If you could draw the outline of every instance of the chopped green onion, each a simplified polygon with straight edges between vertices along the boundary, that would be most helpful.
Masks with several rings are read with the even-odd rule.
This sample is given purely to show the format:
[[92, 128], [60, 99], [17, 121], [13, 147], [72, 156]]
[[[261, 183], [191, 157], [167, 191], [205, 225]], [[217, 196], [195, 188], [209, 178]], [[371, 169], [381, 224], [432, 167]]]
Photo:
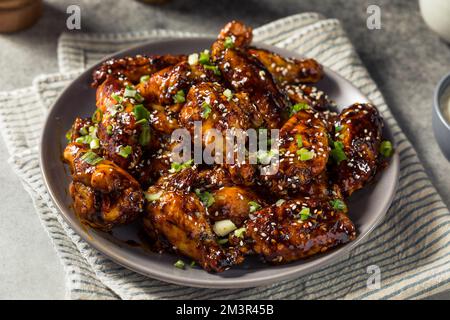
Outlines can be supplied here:
[[210, 55], [208, 50], [203, 50], [205, 51], [201, 52], [198, 60], [201, 64], [205, 65], [206, 64], [210, 64]]
[[112, 135], [113, 131], [113, 126], [112, 125], [108, 125], [106, 129], [107, 130], [107, 134], [110, 135]]
[[342, 211], [347, 209], [347, 207], [345, 203], [342, 200], [338, 199], [333, 199], [335, 200], [331, 200], [330, 203], [334, 209]]
[[95, 109], [97, 110], [93, 113], [92, 117], [92, 121], [95, 123], [97, 123], [101, 122], [103, 114], [101, 110], [99, 109]]
[[137, 90], [136, 89], [129, 85], [127, 86], [126, 87], [124, 93], [124, 97], [131, 98], [135, 98], [135, 96], [137, 92]]
[[113, 106], [112, 106], [108, 108], [108, 111], [111, 117], [114, 117], [118, 112], [122, 112], [124, 109], [124, 107], [122, 105], [118, 104]]
[[221, 74], [221, 73], [218, 67], [213, 65], [204, 65], [204, 67], [205, 69], [213, 71], [214, 74], [220, 76]]
[[234, 39], [231, 37], [226, 37], [224, 43], [224, 47], [228, 49], [229, 48], [233, 48], [234, 46]]
[[104, 160], [102, 157], [100, 157], [95, 153], [91, 151], [87, 151], [81, 158], [81, 160], [91, 165], [95, 165]]
[[134, 99], [138, 102], [143, 102], [144, 100], [144, 99], [140, 93], [138, 91], [135, 95]]
[[190, 267], [194, 267], [196, 264], [196, 262], [195, 261], [191, 261], [190, 266]]
[[228, 239], [226, 238], [220, 238], [222, 239], [218, 239], [217, 242], [217, 243], [222, 245], [227, 243], [228, 241]]
[[192, 166], [194, 160], [192, 159], [190, 160], [189, 160], [184, 163], [180, 164], [181, 163], [173, 162], [171, 165], [171, 169], [168, 171], [171, 173], [175, 173], [180, 171], [191, 166]]
[[183, 90], [179, 90], [173, 97], [174, 104], [175, 103], [184, 103], [185, 101], [185, 94]]
[[305, 148], [301, 148], [300, 150], [297, 150], [297, 155], [299, 156], [299, 160], [302, 161], [307, 161], [313, 159], [315, 155], [314, 151], [310, 151]]
[[303, 207], [300, 212], [299, 215], [300, 213], [300, 218], [302, 221], [307, 220], [310, 216], [310, 208]]
[[178, 260], [174, 265], [176, 268], [183, 269], [185, 268], [185, 264], [182, 260]]
[[141, 76], [140, 79], [140, 83], [146, 82], [150, 79], [150, 75], [143, 75], [145, 76]]
[[251, 213], [258, 211], [260, 208], [261, 210], [261, 205], [258, 203], [254, 201], [250, 201], [249, 203], [248, 201], [249, 207], [250, 214]]
[[141, 104], [138, 104], [134, 106], [133, 113], [137, 121], [144, 119], [148, 120], [150, 116], [150, 112]]
[[100, 142], [98, 138], [94, 138], [90, 143], [90, 148], [93, 149], [98, 149], [100, 146]]
[[201, 201], [206, 207], [210, 207], [215, 201], [214, 197], [211, 193], [206, 191], [205, 192], [201, 192], [198, 188], [194, 191]]
[[265, 165], [265, 164], [269, 164], [272, 159], [278, 155], [278, 153], [273, 149], [271, 149], [267, 151], [263, 150], [258, 150], [257, 154], [257, 158], [258, 162]]
[[88, 132], [86, 128], [87, 127], [82, 127], [79, 131], [82, 136], [83, 134], [83, 136], [88, 134]]
[[346, 160], [347, 158], [347, 157], [344, 151], [344, 147], [341, 141], [333, 141], [333, 147], [330, 153], [331, 156], [338, 165], [339, 165], [340, 162]]
[[202, 105], [203, 110], [201, 114], [202, 118], [207, 119], [209, 116], [211, 112], [212, 111], [211, 106], [209, 103], [205, 102]]
[[238, 237], [239, 238], [243, 238], [244, 236], [245, 231], [246, 233], [246, 228], [244, 227], [237, 229], [234, 231], [234, 236]]
[[118, 154], [124, 158], [127, 158], [132, 152], [132, 147], [130, 146], [121, 146]]
[[191, 65], [195, 65], [197, 64], [199, 59], [199, 55], [196, 53], [194, 53], [188, 56], [188, 63]]
[[145, 121], [145, 123], [141, 123], [141, 132], [139, 136], [138, 141], [140, 145], [145, 147], [146, 146], [150, 143], [151, 137], [150, 127], [147, 121], [148, 120], [142, 119], [139, 121]]
[[287, 200], [281, 199], [280, 199], [275, 203], [276, 206], [280, 206]]
[[111, 96], [116, 102], [121, 103], [123, 99], [121, 96], [115, 93], [111, 94]]
[[92, 136], [88, 135], [84, 136], [76, 138], [75, 142], [77, 143], [86, 144], [90, 144], [94, 138]]
[[66, 133], [65, 138], [66, 136], [67, 141], [71, 141], [72, 137], [72, 129], [69, 129]]
[[391, 157], [394, 151], [393, 146], [391, 142], [387, 140], [383, 141], [382, 141], [380, 145], [379, 152], [386, 158]]
[[233, 98], [233, 94], [231, 90], [229, 89], [225, 89], [223, 93], [224, 95], [227, 99], [229, 101]]
[[144, 195], [147, 201], [151, 202], [159, 200], [163, 192], [164, 191], [159, 191], [161, 192], [153, 193], [149, 193], [145, 192]]
[[298, 112], [302, 110], [306, 110], [310, 108], [308, 104], [306, 103], [298, 103], [291, 106], [290, 111], [290, 115], [291, 117]]
[[298, 135], [296, 136], [297, 140], [297, 144], [298, 148], [302, 148], [303, 147], [303, 143], [302, 136], [300, 135]]
[[213, 230], [218, 236], [223, 237], [227, 235], [231, 232], [237, 229], [236, 225], [231, 221], [232, 220], [227, 219], [226, 220], [216, 221], [214, 225], [213, 226]]
[[343, 126], [339, 125], [336, 124], [335, 126], [335, 130], [336, 132], [340, 132], [343, 128]]

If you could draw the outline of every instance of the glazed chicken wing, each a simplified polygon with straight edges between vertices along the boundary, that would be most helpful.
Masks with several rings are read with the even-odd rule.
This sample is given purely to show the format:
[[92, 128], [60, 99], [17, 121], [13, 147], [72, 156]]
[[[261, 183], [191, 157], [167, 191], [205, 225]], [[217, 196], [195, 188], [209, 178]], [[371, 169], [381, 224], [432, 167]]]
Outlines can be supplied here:
[[285, 58], [275, 53], [259, 48], [249, 48], [248, 53], [260, 61], [280, 85], [306, 83], [316, 83], [323, 78], [323, 68], [315, 59], [302, 59], [300, 60], [292, 58]]
[[356, 235], [355, 227], [346, 214], [346, 207], [342, 204], [339, 209], [335, 209], [335, 201], [343, 202], [339, 198], [331, 201], [308, 199], [288, 200], [280, 204], [267, 207], [254, 214], [252, 219], [248, 220], [246, 224], [246, 237], [250, 237], [253, 241], [253, 251], [262, 255], [266, 261], [275, 264], [285, 263], [308, 257], [318, 253], [324, 252], [355, 239]]
[[144, 200], [140, 186], [136, 180], [127, 172], [110, 161], [105, 160], [81, 145], [76, 143], [70, 143], [66, 148], [64, 152], [64, 158], [71, 168], [73, 179], [70, 189], [70, 193], [74, 201], [74, 208], [80, 219], [85, 223], [95, 228], [105, 230], [109, 230], [113, 227], [131, 222], [137, 218], [143, 210]]
[[217, 243], [217, 239], [207, 219], [205, 208], [198, 198], [194, 193], [186, 193], [182, 191], [169, 191], [153, 186], [147, 192], [148, 197], [153, 200], [148, 202], [144, 219], [144, 225], [153, 233], [168, 240], [175, 250], [189, 257], [198, 263], [204, 270], [219, 272], [223, 271], [234, 265], [241, 263], [244, 260], [239, 251], [232, 247], [224, 249]]
[[278, 170], [274, 174], [261, 176], [262, 183], [269, 188], [272, 193], [282, 196], [289, 194], [295, 194], [301, 191], [303, 187], [308, 187], [313, 183], [318, 182], [314, 180], [325, 171], [329, 155], [328, 134], [325, 126], [323, 122], [318, 116], [318, 114], [310, 109], [306, 109], [298, 112], [289, 119], [280, 130]]
[[93, 73], [93, 81], [92, 85], [95, 89], [104, 82], [107, 78], [112, 77], [116, 79], [126, 79], [134, 83], [140, 82], [140, 77], [150, 75], [160, 70], [169, 66], [174, 65], [186, 59], [187, 57], [183, 55], [162, 55], [164, 56], [157, 55], [148, 57], [146, 56], [138, 55], [134, 57], [127, 57], [116, 59], [110, 59], [101, 64]]
[[[243, 91], [247, 92], [252, 103], [252, 110], [250, 110], [252, 116], [253, 126], [257, 128], [263, 126], [270, 128], [275, 128], [279, 126], [281, 113], [283, 109], [288, 105], [287, 100], [283, 93], [279, 91], [272, 77], [264, 66], [255, 58], [246, 54], [240, 47], [247, 43], [246, 38], [242, 36], [242, 30], [245, 30], [245, 26], [241, 26], [239, 22], [232, 22], [223, 29], [220, 36], [217, 41], [213, 44], [211, 49], [213, 62], [218, 66], [224, 79], [234, 91], [239, 92]], [[229, 45], [226, 45], [226, 38], [230, 39]]]
[[[331, 153], [336, 153], [337, 163], [333, 168], [333, 173], [334, 181], [339, 185], [344, 196], [349, 196], [355, 191], [364, 187], [368, 182], [372, 180], [378, 170], [380, 164], [379, 149], [381, 141], [383, 123], [377, 109], [372, 104], [359, 104], [357, 103], [343, 110], [335, 124], [336, 131], [334, 135], [334, 149]], [[345, 154], [339, 156], [341, 149]]]

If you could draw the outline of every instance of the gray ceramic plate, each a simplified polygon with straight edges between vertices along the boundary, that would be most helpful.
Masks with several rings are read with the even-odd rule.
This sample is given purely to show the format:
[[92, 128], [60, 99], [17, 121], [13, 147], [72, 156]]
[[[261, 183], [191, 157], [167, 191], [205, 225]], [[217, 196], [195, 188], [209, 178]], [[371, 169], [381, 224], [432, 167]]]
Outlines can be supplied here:
[[[215, 288], [234, 288], [264, 285], [295, 277], [319, 270], [337, 259], [346, 257], [346, 253], [362, 241], [383, 217], [391, 204], [398, 180], [399, 166], [398, 154], [394, 155], [388, 168], [380, 174], [375, 183], [352, 196], [349, 203], [350, 215], [358, 230], [358, 236], [356, 240], [331, 252], [310, 259], [281, 266], [269, 266], [262, 263], [256, 258], [251, 258], [243, 264], [220, 274], [210, 274], [198, 268], [177, 269], [172, 265], [179, 258], [173, 255], [152, 253], [144, 246], [135, 244], [141, 242], [139, 235], [139, 225], [135, 224], [115, 229], [113, 233], [103, 233], [82, 226], [71, 208], [71, 199], [68, 193], [68, 186], [71, 179], [66, 168], [61, 161], [62, 152], [66, 143], [65, 134], [77, 116], [89, 116], [93, 113], [95, 102], [95, 90], [90, 87], [91, 77], [93, 67], [85, 72], [70, 84], [61, 95], [49, 113], [43, 130], [40, 154], [41, 166], [45, 182], [54, 202], [70, 226], [92, 246], [121, 265], [147, 276], [169, 282], [189, 286]], [[197, 52], [209, 47], [214, 39], [202, 38], [190, 38], [188, 39], [171, 39], [142, 45], [113, 55], [117, 57], [140, 54], [171, 54]], [[318, 86], [323, 90], [342, 107], [357, 102], [365, 102], [369, 101], [355, 87], [331, 70], [325, 69], [326, 77]], [[259, 45], [287, 56], [298, 56], [297, 54], [264, 45]], [[391, 140], [393, 139], [387, 127], [384, 134]]]

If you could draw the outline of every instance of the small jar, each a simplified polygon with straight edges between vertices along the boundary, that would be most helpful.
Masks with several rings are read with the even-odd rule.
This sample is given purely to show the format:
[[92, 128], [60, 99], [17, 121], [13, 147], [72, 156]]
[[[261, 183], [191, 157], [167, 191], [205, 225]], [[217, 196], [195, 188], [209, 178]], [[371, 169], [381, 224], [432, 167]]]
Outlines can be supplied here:
[[9, 33], [19, 31], [27, 28], [31, 26], [38, 20], [41, 15], [42, 11], [42, 0], [0, 0], [0, 33]]

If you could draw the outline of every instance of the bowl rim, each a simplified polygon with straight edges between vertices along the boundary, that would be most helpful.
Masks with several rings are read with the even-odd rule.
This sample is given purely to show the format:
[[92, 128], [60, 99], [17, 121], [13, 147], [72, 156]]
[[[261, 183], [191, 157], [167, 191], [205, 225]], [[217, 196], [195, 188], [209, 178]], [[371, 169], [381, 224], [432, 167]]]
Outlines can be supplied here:
[[443, 76], [438, 83], [434, 91], [433, 98], [433, 107], [441, 123], [443, 123], [448, 131], [450, 131], [450, 121], [446, 120], [442, 112], [441, 105], [441, 101], [440, 101], [447, 88], [450, 92], [450, 71], [449, 73]]
[[[56, 206], [65, 221], [84, 241], [113, 261], [128, 269], [150, 278], [161, 280], [166, 282], [185, 286], [216, 289], [243, 288], [256, 287], [271, 284], [299, 276], [307, 275], [319, 268], [330, 265], [343, 257], [363, 241], [384, 218], [395, 196], [399, 181], [399, 155], [396, 147], [389, 165], [395, 167], [395, 182], [391, 187], [389, 197], [381, 209], [380, 213], [365, 232], [359, 233], [357, 239], [341, 246], [324, 254], [325, 260], [320, 255], [317, 263], [301, 268], [295, 268], [288, 270], [278, 270], [279, 273], [260, 277], [256, 279], [251, 278], [245, 279], [237, 277], [214, 281], [201, 278], [186, 278], [182, 280], [175, 274], [154, 270], [150, 273], [142, 268], [140, 264], [135, 261], [128, 260], [122, 255], [118, 255], [110, 246], [106, 246], [92, 239], [85, 227], [73, 223], [68, 214], [72, 214], [63, 202], [59, 200], [54, 190], [50, 188], [49, 177], [45, 168], [43, 150], [46, 144], [46, 135], [47, 127], [52, 125], [50, 120], [56, 109], [54, 108], [78, 78], [88, 72], [92, 72], [99, 64], [110, 58], [125, 55], [130, 51], [149, 45], [157, 43], [162, 45], [166, 42], [179, 41], [210, 41], [216, 38], [206, 36], [204, 37], [187, 37], [183, 38], [169, 37], [155, 41], [144, 42], [106, 56], [100, 61], [82, 71], [75, 79], [70, 82], [60, 94], [48, 112], [41, 133], [39, 149], [40, 170], [42, 174], [44, 183], [50, 195], [51, 200]], [[275, 50], [280, 53], [298, 57], [299, 54], [289, 50], [255, 42], [254, 44], [264, 48]], [[356, 89], [369, 102], [369, 98], [344, 77], [328, 68], [324, 67], [325, 73], [331, 73], [342, 81]], [[385, 127], [393, 139], [392, 131], [386, 121]]]

